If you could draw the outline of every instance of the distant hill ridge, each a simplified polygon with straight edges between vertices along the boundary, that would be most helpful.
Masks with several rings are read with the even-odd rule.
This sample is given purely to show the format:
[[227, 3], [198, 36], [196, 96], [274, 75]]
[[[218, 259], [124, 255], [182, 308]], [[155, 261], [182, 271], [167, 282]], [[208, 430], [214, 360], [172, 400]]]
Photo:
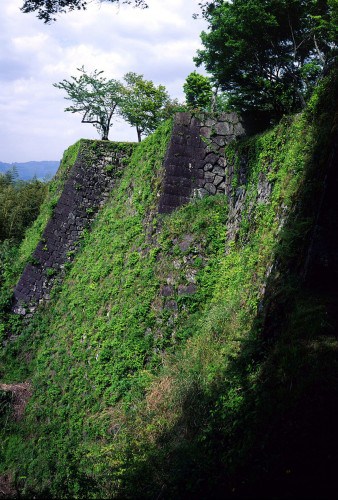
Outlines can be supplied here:
[[11, 168], [15, 166], [17, 169], [19, 179], [24, 180], [29, 180], [35, 177], [40, 179], [49, 178], [53, 177], [59, 167], [60, 161], [30, 161], [28, 162], [20, 162], [8, 163], [0, 162], [0, 172], [4, 172]]

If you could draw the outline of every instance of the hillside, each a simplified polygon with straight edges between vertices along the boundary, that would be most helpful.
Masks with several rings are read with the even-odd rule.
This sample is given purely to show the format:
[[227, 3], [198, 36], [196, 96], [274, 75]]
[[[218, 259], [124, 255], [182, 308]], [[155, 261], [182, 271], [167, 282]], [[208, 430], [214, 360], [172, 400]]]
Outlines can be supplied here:
[[[162, 203], [172, 187], [168, 175], [176, 166], [168, 161], [174, 126], [169, 121], [124, 156], [121, 169], [110, 168], [101, 141], [78, 142], [67, 151], [39, 216], [22, 244], [16, 263], [8, 269], [1, 293], [3, 346], [0, 361], [0, 495], [45, 498], [293, 498], [330, 497], [337, 487], [336, 470], [338, 464], [337, 399], [337, 208], [337, 75], [333, 73], [320, 83], [305, 112], [283, 119], [278, 125], [262, 134], [232, 141], [217, 152], [225, 170], [224, 193], [202, 184], [214, 196], [197, 196], [180, 206]], [[39, 268], [34, 250], [47, 246], [43, 232], [58, 214], [56, 209], [84, 146], [88, 167], [102, 160], [105, 172], [115, 176], [108, 200], [95, 208], [93, 217], [56, 273], [41, 269], [53, 280], [50, 295], [29, 317], [11, 313], [13, 288], [28, 265]], [[206, 162], [202, 175], [218, 185], [216, 167]], [[179, 187], [193, 189], [195, 174]], [[218, 128], [202, 141], [209, 148]], [[126, 145], [112, 143], [111, 149], [126, 151]], [[186, 147], [178, 143], [177, 149], [184, 158]], [[159, 213], [159, 206], [170, 208]]]
[[42, 180], [47, 179], [51, 179], [55, 174], [59, 166], [60, 162], [58, 161], [32, 161], [28, 162], [22, 162], [8, 163], [0, 162], [0, 172], [5, 172], [10, 169], [14, 167], [16, 169], [19, 179], [27, 181], [32, 179], [35, 177]]

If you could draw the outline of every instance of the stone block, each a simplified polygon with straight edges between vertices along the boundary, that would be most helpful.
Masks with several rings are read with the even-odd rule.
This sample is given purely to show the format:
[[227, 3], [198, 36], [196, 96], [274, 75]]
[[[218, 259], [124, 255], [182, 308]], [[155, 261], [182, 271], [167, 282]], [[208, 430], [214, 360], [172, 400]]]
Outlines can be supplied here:
[[227, 141], [225, 137], [221, 136], [217, 136], [213, 138], [213, 143], [214, 143], [221, 148], [225, 146], [227, 143]]
[[212, 171], [213, 173], [223, 177], [225, 176], [225, 172], [224, 168], [223, 168], [218, 165], [214, 166]]
[[210, 138], [211, 134], [211, 127], [202, 127], [200, 130], [200, 134], [204, 137], [206, 138]]
[[211, 163], [206, 163], [204, 166], [204, 171], [211, 171], [213, 168], [213, 164]]
[[230, 134], [233, 132], [232, 128], [233, 128], [231, 123], [224, 121], [226, 122], [220, 122], [215, 124], [215, 129], [217, 134], [221, 136], [225, 136]]
[[216, 192], [216, 188], [214, 184], [209, 182], [205, 184], [204, 189], [207, 190], [208, 193], [214, 195]]
[[168, 285], [163, 285], [161, 289], [161, 295], [165, 297], [168, 297], [173, 295], [174, 294], [174, 290], [172, 286]]
[[209, 153], [205, 158], [205, 162], [208, 163], [210, 163], [214, 165], [216, 164], [219, 158], [219, 156], [213, 153]]
[[202, 179], [196, 179], [194, 183], [194, 187], [200, 188], [204, 187], [205, 182], [206, 182], [204, 178], [200, 178]]
[[211, 172], [207, 171], [209, 172], [205, 172], [205, 177], [204, 177], [207, 182], [213, 182], [215, 178], [215, 173]]
[[175, 115], [175, 123], [180, 125], [184, 125], [186, 126], [190, 125], [191, 119], [191, 113], [187, 112], [180, 112]]
[[214, 181], [213, 181], [215, 186], [218, 186], [223, 182], [224, 178], [224, 177], [216, 175], [214, 179]]
[[210, 194], [209, 193], [205, 188], [200, 188], [198, 189], [194, 189], [193, 192], [193, 198], [202, 198]]
[[193, 294], [197, 292], [197, 287], [195, 284], [191, 283], [187, 284], [189, 285], [179, 285], [178, 288], [178, 295], [189, 295]]

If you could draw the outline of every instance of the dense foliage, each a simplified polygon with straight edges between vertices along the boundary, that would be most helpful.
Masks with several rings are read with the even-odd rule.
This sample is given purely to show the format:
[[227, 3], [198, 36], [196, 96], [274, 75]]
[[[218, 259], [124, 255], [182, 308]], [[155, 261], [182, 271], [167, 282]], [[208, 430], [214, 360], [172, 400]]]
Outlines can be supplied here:
[[23, 237], [26, 230], [32, 223], [38, 215], [41, 204], [45, 196], [47, 187], [46, 184], [36, 179], [29, 181], [20, 181], [16, 179], [15, 170], [11, 169], [4, 173], [0, 173], [0, 242], [9, 239], [19, 242]]
[[203, 63], [218, 84], [229, 93], [233, 105], [241, 110], [250, 109], [267, 110], [278, 116], [301, 109], [309, 96], [318, 77], [329, 64], [337, 53], [338, 27], [338, 0], [235, 0], [231, 2], [224, 0], [217, 0], [204, 3], [203, 15], [209, 24], [209, 31], [202, 33], [201, 37], [204, 48], [199, 51], [196, 60], [199, 65]]
[[[162, 164], [171, 130], [169, 122], [137, 146], [106, 206], [101, 209], [90, 233], [86, 234], [62, 286], [54, 290], [52, 301], [27, 324], [7, 323], [12, 339], [2, 351], [0, 361], [0, 381], [8, 383], [30, 381], [32, 396], [22, 421], [13, 420], [5, 398], [1, 417], [0, 476], [9, 475], [22, 495], [58, 498], [168, 498], [244, 496], [263, 498], [324, 496], [336, 478], [337, 342], [330, 307], [335, 311], [337, 304], [325, 293], [302, 289], [296, 263], [305, 255], [323, 181], [337, 96], [337, 81], [333, 78], [328, 89], [322, 82], [304, 115], [284, 119], [278, 126], [262, 135], [229, 145], [226, 151], [226, 161], [236, 169], [233, 184], [237, 194], [247, 192], [236, 239], [228, 241], [229, 211], [227, 198], [221, 195], [195, 201], [170, 215], [158, 216], [156, 209], [162, 174]], [[271, 196], [258, 203], [261, 182], [266, 178], [271, 184]], [[39, 239], [44, 223], [38, 219], [34, 226], [34, 241]], [[244, 160], [247, 165], [246, 185], [240, 185], [240, 174]], [[77, 145], [65, 156], [69, 166], [76, 153]], [[188, 283], [196, 285], [196, 293], [185, 293]], [[280, 306], [288, 308], [282, 316]], [[270, 300], [271, 314], [266, 306]]]
[[137, 74], [133, 72], [129, 72], [124, 77], [125, 84], [124, 93], [120, 108], [121, 114], [129, 124], [136, 127], [138, 141], [140, 142], [143, 134], [147, 135], [155, 130], [163, 119], [166, 117], [166, 112], [171, 101], [168, 93], [163, 85], [156, 87], [152, 81], [145, 80], [142, 75]]
[[[76, 10], [86, 9], [89, 0], [24, 0], [24, 3], [21, 9], [23, 13], [37, 12], [38, 16], [37, 17], [47, 23], [57, 20], [54, 16], [60, 13], [64, 13], [69, 11]], [[98, 0], [101, 1], [105, 1], [118, 4], [120, 3], [127, 4], [132, 4], [138, 7], [145, 8], [147, 7], [145, 0]]]
[[211, 107], [212, 95], [213, 95], [211, 83], [209, 78], [194, 71], [188, 75], [184, 84], [183, 88], [186, 98], [186, 102], [188, 107], [192, 108], [209, 109], [209, 111]]

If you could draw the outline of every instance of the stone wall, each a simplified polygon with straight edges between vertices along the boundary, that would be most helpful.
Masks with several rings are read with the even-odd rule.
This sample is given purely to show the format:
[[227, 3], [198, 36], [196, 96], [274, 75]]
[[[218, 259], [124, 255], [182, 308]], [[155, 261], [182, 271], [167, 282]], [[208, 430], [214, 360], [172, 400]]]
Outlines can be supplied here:
[[246, 132], [245, 122], [235, 113], [223, 113], [213, 117], [203, 114], [197, 117], [189, 113], [178, 113], [175, 118], [172, 136], [167, 153], [164, 166], [164, 176], [162, 192], [159, 204], [159, 213], [168, 213], [197, 197], [201, 197], [218, 193], [226, 194], [230, 188], [231, 177], [227, 173], [224, 152], [225, 146], [235, 139], [244, 136]]
[[[175, 118], [172, 135], [165, 160], [162, 192], [159, 203], [159, 213], [169, 213], [194, 199], [217, 194], [225, 194], [229, 201], [229, 213], [227, 227], [227, 242], [236, 239], [243, 215], [244, 207], [248, 206], [247, 176], [248, 172], [248, 158], [242, 157], [237, 167], [226, 159], [225, 149], [228, 144], [237, 139], [254, 134], [265, 129], [268, 123], [264, 116], [255, 117], [251, 115], [239, 116], [235, 113], [223, 113], [213, 116], [209, 114], [202, 114], [195, 116], [190, 113], [178, 113]], [[261, 172], [255, 191], [255, 199], [250, 192], [250, 202], [253, 207], [257, 203], [268, 203], [272, 187], [266, 175]], [[250, 219], [250, 208], [246, 216]], [[283, 217], [283, 209], [280, 216]]]
[[62, 276], [65, 265], [73, 259], [75, 253], [84, 230], [89, 227], [95, 217], [98, 210], [106, 201], [123, 167], [123, 159], [130, 154], [134, 144], [124, 144], [101, 141], [82, 141], [79, 153], [58, 202], [39, 242], [14, 291], [12, 310], [16, 313], [24, 315], [35, 310], [36, 305], [48, 299], [52, 287]]
[[[26, 267], [14, 291], [12, 311], [23, 315], [33, 312], [38, 304], [49, 299], [52, 286], [62, 278], [65, 267], [73, 258], [84, 230], [90, 226], [98, 210], [106, 201], [123, 167], [123, 159], [130, 154], [135, 145], [130, 143], [123, 144], [104, 141], [83, 141], [76, 161], [57, 204], [30, 262]], [[251, 123], [234, 113], [225, 113], [214, 116], [203, 114], [196, 116], [188, 112], [176, 114], [173, 129], [164, 164], [164, 175], [158, 209], [159, 213], [169, 213], [196, 198], [201, 198], [208, 195], [225, 194], [229, 199], [229, 239], [234, 238], [240, 223], [242, 209], [245, 203], [246, 191], [244, 187], [233, 188], [234, 165], [227, 164], [224, 153], [226, 146], [232, 141], [253, 132]], [[263, 199], [269, 195], [271, 189], [266, 180], [262, 178], [258, 191]], [[239, 187], [246, 184], [246, 165], [244, 160], [243, 167], [236, 174]]]

